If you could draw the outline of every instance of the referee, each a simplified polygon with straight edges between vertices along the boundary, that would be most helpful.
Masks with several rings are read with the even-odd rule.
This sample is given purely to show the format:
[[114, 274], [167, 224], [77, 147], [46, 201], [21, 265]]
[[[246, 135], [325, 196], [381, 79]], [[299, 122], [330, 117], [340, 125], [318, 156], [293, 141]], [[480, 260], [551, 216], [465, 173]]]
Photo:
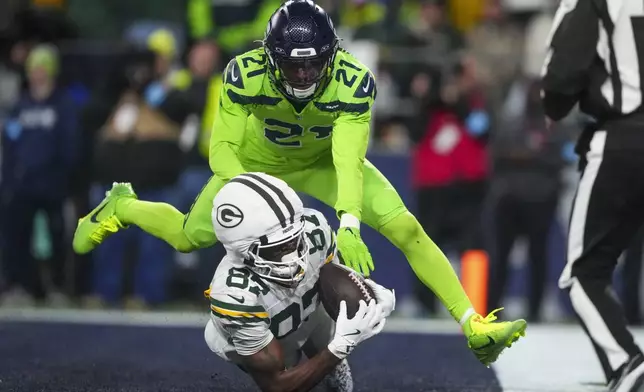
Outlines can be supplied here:
[[582, 132], [575, 151], [580, 155], [581, 176], [574, 203], [568, 235], [567, 262], [559, 281], [560, 288], [568, 290], [574, 308], [599, 357], [611, 392], [634, 391], [644, 382], [644, 356], [627, 329], [625, 317], [611, 287], [612, 275], [619, 256], [631, 241], [644, 220], [644, 0], [562, 0], [555, 16], [543, 71], [543, 86], [542, 99], [549, 122], [561, 120], [578, 103], [581, 110], [596, 120]]

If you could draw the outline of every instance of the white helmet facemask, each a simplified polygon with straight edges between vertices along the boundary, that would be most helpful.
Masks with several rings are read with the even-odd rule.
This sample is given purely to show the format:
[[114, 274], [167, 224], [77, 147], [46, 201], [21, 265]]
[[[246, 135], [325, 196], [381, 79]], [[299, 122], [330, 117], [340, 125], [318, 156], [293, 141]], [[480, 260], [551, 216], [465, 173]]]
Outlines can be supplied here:
[[319, 84], [315, 83], [305, 89], [301, 89], [295, 88], [289, 85], [288, 82], [284, 81], [283, 85], [286, 91], [292, 96], [299, 99], [306, 99], [312, 97], [315, 93]]
[[251, 263], [250, 268], [258, 275], [266, 279], [288, 285], [295, 285], [301, 281], [305, 275], [307, 268], [307, 259], [309, 248], [304, 232], [304, 222], [302, 218], [301, 222], [296, 223], [297, 227], [293, 232], [286, 236], [282, 235], [283, 229], [273, 235], [264, 236], [250, 246], [248, 252]]

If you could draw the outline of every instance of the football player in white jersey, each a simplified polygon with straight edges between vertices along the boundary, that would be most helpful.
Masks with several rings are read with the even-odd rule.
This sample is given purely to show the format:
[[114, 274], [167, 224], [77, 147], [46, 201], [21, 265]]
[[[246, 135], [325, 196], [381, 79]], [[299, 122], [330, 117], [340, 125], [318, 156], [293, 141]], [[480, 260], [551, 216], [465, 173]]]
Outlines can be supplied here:
[[[281, 180], [262, 173], [245, 173], [230, 180], [219, 192], [214, 200], [212, 215], [215, 232], [227, 252], [217, 269], [207, 293], [211, 303], [211, 318], [205, 330], [205, 339], [210, 349], [224, 359], [235, 363], [251, 375], [262, 391], [308, 391], [322, 381], [329, 391], [351, 391], [354, 385], [346, 358], [356, 345], [379, 333], [395, 305], [395, 293], [370, 280], [366, 281], [373, 290], [377, 301], [371, 300], [368, 304], [362, 301], [355, 317], [348, 319], [345, 302], [341, 302], [337, 323], [331, 319], [319, 301], [318, 284], [320, 269], [325, 263], [338, 263], [334, 234], [323, 215], [316, 210], [304, 208], [302, 202], [294, 190]], [[300, 362], [302, 354], [306, 355], [308, 361]]]

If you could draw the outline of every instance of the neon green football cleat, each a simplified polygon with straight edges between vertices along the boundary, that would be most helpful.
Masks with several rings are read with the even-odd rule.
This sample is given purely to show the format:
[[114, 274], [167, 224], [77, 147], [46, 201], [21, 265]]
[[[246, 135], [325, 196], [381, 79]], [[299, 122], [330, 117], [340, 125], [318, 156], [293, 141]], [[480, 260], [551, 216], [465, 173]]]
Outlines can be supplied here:
[[494, 322], [497, 318], [494, 314], [504, 308], [500, 308], [493, 311], [485, 317], [477, 314], [473, 316], [467, 321], [467, 325], [464, 329], [467, 335], [468, 345], [480, 362], [489, 367], [491, 363], [495, 362], [503, 351], [508, 348], [521, 337], [525, 335], [525, 331], [527, 327], [527, 323], [524, 319], [508, 322]]
[[111, 190], [107, 191], [105, 197], [101, 203], [89, 214], [79, 220], [73, 239], [73, 248], [76, 253], [81, 254], [85, 254], [90, 252], [112, 234], [127, 227], [119, 221], [115, 214], [116, 201], [127, 198], [137, 199], [130, 183], [113, 183]]

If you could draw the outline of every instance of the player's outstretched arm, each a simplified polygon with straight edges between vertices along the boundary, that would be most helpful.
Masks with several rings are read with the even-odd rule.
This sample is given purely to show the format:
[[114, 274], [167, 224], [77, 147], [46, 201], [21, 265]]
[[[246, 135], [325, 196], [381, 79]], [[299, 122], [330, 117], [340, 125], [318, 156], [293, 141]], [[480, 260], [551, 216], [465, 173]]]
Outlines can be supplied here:
[[338, 197], [335, 208], [340, 219], [340, 225], [337, 236], [337, 246], [347, 266], [367, 276], [374, 270], [372, 257], [360, 234], [360, 220], [363, 192], [362, 188], [363, 180], [362, 174], [369, 134], [369, 121], [357, 118], [353, 118], [349, 120], [338, 122], [333, 135], [333, 155], [334, 165], [336, 169], [338, 185]]
[[346, 303], [341, 302], [339, 315], [336, 324], [336, 332], [328, 347], [307, 361], [289, 369], [285, 369], [285, 365], [280, 344], [274, 338], [265, 348], [253, 355], [242, 357], [244, 366], [254, 379], [263, 392], [303, 392], [311, 390], [345, 358], [361, 342], [377, 334], [383, 329], [385, 321], [383, 309], [373, 299], [368, 306], [363, 300], [353, 319], [347, 319]]
[[361, 80], [360, 83], [344, 83], [338, 90], [338, 99], [341, 103], [340, 112], [334, 123], [334, 127], [332, 135], [332, 153], [337, 179], [337, 200], [335, 206], [340, 222], [340, 228], [337, 236], [338, 248], [346, 264], [355, 270], [369, 276], [374, 269], [372, 258], [360, 235], [360, 226], [363, 198], [363, 170], [370, 137], [371, 113], [376, 94], [375, 80], [372, 74], [366, 67], [350, 56], [344, 56], [343, 60], [338, 62], [337, 75], [353, 75], [353, 80]]
[[242, 77], [237, 61], [233, 59], [227, 66], [224, 78], [224, 83], [220, 96], [220, 102], [214, 119], [209, 152], [209, 163], [212, 171], [220, 178], [227, 180], [245, 172], [245, 171], [237, 156], [237, 152], [242, 143], [249, 113], [245, 107], [231, 98], [236, 96], [234, 83], [239, 83]]
[[361, 113], [343, 113], [335, 122], [332, 137], [332, 150], [334, 165], [336, 169], [338, 195], [335, 207], [340, 219], [340, 226], [337, 236], [338, 248], [346, 264], [353, 269], [367, 276], [374, 270], [372, 258], [360, 235], [360, 222], [363, 197], [363, 168], [369, 140], [371, 115], [370, 114], [370, 103], [361, 103], [362, 107], [356, 104], [357, 110], [365, 110]]

